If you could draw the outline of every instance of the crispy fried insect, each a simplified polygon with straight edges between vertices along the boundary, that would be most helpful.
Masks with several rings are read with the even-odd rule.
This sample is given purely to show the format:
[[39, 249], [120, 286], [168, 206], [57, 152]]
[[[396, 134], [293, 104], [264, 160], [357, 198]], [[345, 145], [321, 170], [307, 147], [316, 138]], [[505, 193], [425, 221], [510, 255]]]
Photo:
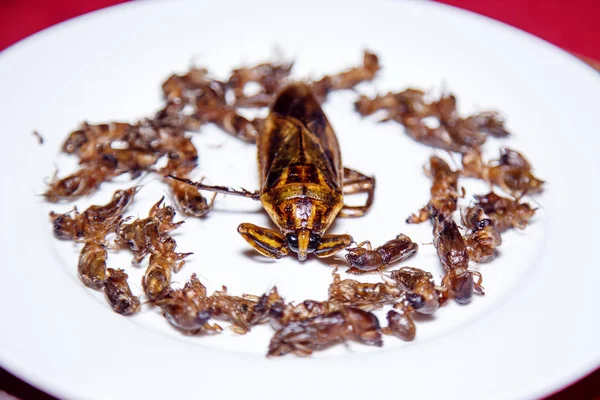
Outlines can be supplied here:
[[246, 295], [244, 296], [232, 296], [227, 293], [227, 289], [224, 285], [221, 291], [215, 291], [207, 300], [208, 309], [213, 317], [231, 322], [233, 331], [239, 334], [244, 334], [250, 330], [251, 326], [251, 322], [260, 322], [260, 320], [256, 320], [254, 310], [258, 303], [259, 297]]
[[502, 244], [502, 239], [499, 231], [497, 230], [493, 221], [483, 210], [479, 205], [462, 210], [462, 219], [463, 223], [469, 230], [465, 236], [465, 241], [469, 255], [470, 260], [480, 263], [484, 262], [488, 262], [494, 259], [496, 255], [496, 248]]
[[[261, 63], [252, 67], [244, 67], [233, 70], [227, 85], [232, 90], [235, 97], [235, 107], [265, 107], [269, 105], [273, 96], [283, 85], [290, 74], [294, 63], [284, 63], [276, 64], [268, 63]], [[257, 83], [262, 88], [259, 92], [249, 96], [244, 95], [244, 89], [249, 82]]]
[[385, 304], [397, 302], [404, 294], [404, 290], [397, 285], [391, 282], [365, 283], [350, 279], [341, 279], [336, 267], [333, 273], [334, 280], [329, 287], [329, 297], [328, 301], [339, 302], [349, 306], [357, 307], [365, 310], [369, 310], [380, 307]]
[[122, 219], [117, 222], [115, 230], [116, 236], [115, 240], [118, 245], [127, 247], [134, 252], [133, 263], [139, 263], [149, 254], [155, 251], [174, 260], [179, 260], [192, 253], [182, 254], [174, 253], [175, 241], [166, 234], [184, 223], [184, 221], [173, 223], [176, 213], [172, 206], [165, 205], [161, 206], [164, 200], [164, 196], [152, 207], [147, 218], [141, 219], [137, 219], [130, 223], [127, 223]]
[[170, 286], [172, 271], [174, 266], [172, 261], [158, 253], [153, 253], [150, 258], [148, 267], [142, 279], [142, 287], [146, 295], [150, 301], [155, 301], [161, 299], [171, 291]]
[[376, 316], [372, 313], [351, 307], [346, 307], [341, 310], [297, 321], [291, 322], [276, 332], [270, 342], [268, 356], [280, 356], [292, 352], [297, 355], [302, 356], [310, 355], [315, 350], [322, 349], [347, 340], [354, 340], [368, 345], [383, 346], [379, 323]]
[[[418, 244], [414, 243], [409, 237], [403, 234], [398, 234], [396, 238], [387, 242], [374, 250], [372, 250], [370, 242], [366, 241], [360, 244], [356, 247], [347, 249], [346, 259], [352, 267], [346, 271], [347, 273], [360, 274], [373, 271], [380, 271], [394, 263], [402, 261], [414, 255], [418, 250]], [[367, 245], [366, 249], [361, 246]]]
[[388, 322], [388, 326], [381, 329], [382, 333], [395, 336], [403, 340], [408, 341], [413, 340], [416, 334], [416, 327], [410, 312], [402, 309], [399, 311], [393, 310], [389, 310], [386, 316]]
[[209, 201], [194, 187], [180, 181], [169, 179], [169, 185], [171, 186], [173, 194], [173, 199], [178, 208], [184, 215], [196, 217], [203, 217], [212, 210], [213, 205], [216, 194], [215, 192]]
[[[471, 299], [474, 291], [483, 295], [482, 278], [480, 272], [468, 270], [469, 256], [466, 244], [456, 224], [453, 220], [443, 218], [439, 215], [434, 222], [434, 243], [440, 260], [446, 272], [442, 281], [442, 285], [446, 291], [448, 296], [453, 297], [459, 304], [467, 304]], [[478, 278], [476, 282], [474, 276]]]
[[196, 274], [192, 274], [192, 276], [182, 289], [170, 291], [165, 297], [156, 301], [155, 304], [161, 307], [167, 319], [171, 324], [180, 329], [192, 333], [213, 331], [222, 331], [219, 325], [212, 325], [208, 323], [211, 316], [210, 311], [206, 309], [205, 298], [206, 300], [206, 288], [197, 278]]
[[445, 218], [449, 218], [457, 208], [457, 201], [461, 194], [458, 189], [458, 183], [459, 171], [453, 171], [447, 163], [442, 159], [433, 155], [430, 159], [429, 168], [426, 168], [426, 173], [431, 177], [433, 181], [431, 189], [431, 199], [428, 204], [421, 209], [417, 214], [413, 214], [407, 219], [406, 223], [421, 223], [440, 214]]
[[462, 162], [463, 166], [462, 175], [481, 179], [499, 187], [506, 192], [519, 198], [525, 194], [533, 194], [541, 192], [545, 182], [534, 176], [531, 171], [531, 166], [524, 156], [517, 151], [506, 148], [500, 149], [500, 158], [488, 164], [484, 162], [479, 151], [472, 150], [463, 155]]
[[[456, 98], [452, 95], [442, 95], [438, 101], [427, 102], [425, 92], [417, 89], [408, 89], [398, 93], [390, 93], [372, 98], [362, 95], [355, 104], [355, 108], [361, 115], [366, 116], [381, 110], [385, 110], [387, 114], [383, 121], [393, 120], [402, 124], [411, 138], [424, 144], [450, 151], [464, 153], [472, 149], [477, 149], [487, 140], [487, 134], [498, 137], [504, 137], [509, 135], [504, 126], [504, 121], [495, 112], [484, 112], [465, 118], [460, 117], [456, 108]], [[424, 120], [432, 117], [438, 120], [438, 127], [430, 127]]]
[[115, 270], [111, 268], [106, 269], [107, 277], [104, 284], [104, 292], [109, 303], [115, 312], [124, 315], [130, 315], [138, 311], [140, 307], [140, 301], [138, 297], [133, 295], [127, 281], [128, 275], [121, 269]]
[[105, 205], [101, 206], [92, 205], [81, 214], [76, 208], [64, 214], [58, 214], [54, 212], [48, 213], [53, 224], [53, 231], [55, 236], [60, 239], [78, 241], [85, 240], [89, 241], [94, 240], [98, 242], [103, 242], [106, 235], [114, 229], [125, 208], [131, 203], [139, 187], [133, 187], [126, 190], [118, 190], [114, 193], [112, 201]]
[[498, 231], [503, 232], [511, 228], [524, 229], [528, 224], [531, 218], [534, 216], [536, 209], [531, 207], [529, 203], [520, 203], [518, 199], [512, 199], [500, 196], [493, 192], [483, 195], [475, 195], [476, 202], [475, 207], [481, 207], [493, 222]]
[[278, 330], [292, 322], [304, 320], [318, 316], [342, 310], [344, 306], [343, 304], [337, 301], [325, 301], [305, 300], [298, 304], [278, 302], [280, 303], [274, 303], [270, 313], [270, 324], [274, 329]]
[[80, 169], [65, 178], [59, 179], [55, 176], [52, 181], [48, 184], [48, 188], [44, 194], [47, 201], [53, 202], [57, 202], [62, 199], [70, 199], [90, 194], [98, 188], [102, 182], [111, 178], [116, 174], [115, 170], [110, 168], [89, 166]]
[[78, 264], [78, 274], [83, 283], [87, 286], [94, 289], [100, 289], [103, 287], [107, 277], [106, 264], [107, 256], [107, 252], [104, 245], [92, 242], [87, 242], [81, 251]]
[[328, 76], [327, 75], [312, 84], [313, 90], [320, 101], [323, 101], [331, 91], [338, 90], [351, 89], [361, 82], [373, 80], [380, 68], [379, 59], [375, 54], [368, 51], [364, 51], [363, 56], [363, 65], [359, 67], [355, 67], [337, 74]]
[[405, 291], [405, 299], [408, 305], [417, 312], [421, 314], [433, 314], [439, 307], [439, 292], [434, 283], [432, 274], [417, 268], [411, 267], [404, 267], [390, 272], [390, 278]]

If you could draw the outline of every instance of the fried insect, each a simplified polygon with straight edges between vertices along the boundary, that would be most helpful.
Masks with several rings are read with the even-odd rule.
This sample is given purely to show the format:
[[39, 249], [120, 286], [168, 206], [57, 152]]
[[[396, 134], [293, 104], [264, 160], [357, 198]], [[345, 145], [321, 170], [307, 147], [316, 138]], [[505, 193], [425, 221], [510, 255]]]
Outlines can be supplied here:
[[[355, 274], [361, 274], [367, 272], [381, 271], [394, 263], [402, 261], [414, 255], [418, 250], [418, 244], [414, 243], [409, 237], [403, 234], [398, 234], [396, 238], [387, 242], [374, 250], [372, 250], [370, 242], [366, 241], [360, 244], [356, 247], [347, 249], [346, 260], [352, 267], [345, 272]], [[364, 245], [368, 246], [365, 248], [361, 247]]]
[[382, 328], [382, 333], [395, 336], [403, 340], [408, 341], [413, 340], [416, 334], [416, 326], [409, 310], [399, 309], [399, 311], [393, 310], [389, 310], [386, 316], [388, 323], [387, 327]]
[[[483, 296], [482, 278], [480, 272], [468, 270], [469, 256], [466, 244], [460, 232], [456, 223], [452, 220], [443, 218], [439, 215], [434, 224], [434, 243], [440, 260], [446, 272], [442, 280], [442, 286], [446, 291], [442, 301], [445, 301], [446, 296], [453, 298], [460, 304], [467, 304], [471, 299], [474, 291]], [[474, 276], [478, 278], [476, 282]]]
[[428, 315], [432, 314], [440, 307], [439, 289], [435, 286], [432, 274], [423, 270], [412, 267], [404, 267], [397, 270], [391, 271], [390, 276], [391, 280], [393, 281], [405, 291], [405, 299], [408, 305], [414, 310], [419, 313]]
[[115, 228], [123, 212], [132, 202], [138, 190], [138, 186], [123, 190], [116, 190], [111, 201], [107, 204], [102, 206], [94, 205], [87, 208], [83, 213], [79, 213], [76, 208], [69, 212], [62, 214], [58, 214], [54, 212], [49, 213], [50, 218], [53, 225], [53, 232], [56, 237], [63, 240], [104, 242], [105, 236]]
[[346, 279], [342, 280], [340, 276], [337, 272], [337, 266], [332, 275], [334, 279], [329, 288], [329, 302], [339, 302], [345, 305], [359, 308], [365, 310], [369, 310], [380, 307], [385, 304], [389, 304], [399, 301], [404, 294], [404, 290], [398, 285], [391, 282], [367, 283], [361, 282], [351, 279]]
[[88, 242], [84, 246], [80, 254], [78, 264], [78, 273], [80, 278], [85, 285], [93, 289], [102, 289], [107, 277], [106, 263], [107, 257], [107, 252], [104, 245], [92, 242]]
[[372, 313], [351, 307], [345, 307], [340, 310], [289, 323], [275, 333], [270, 343], [267, 356], [281, 356], [292, 352], [299, 356], [308, 356], [315, 350], [326, 348], [338, 343], [351, 340], [370, 345], [382, 346], [383, 342], [381, 336], [379, 323], [376, 316]]
[[500, 151], [500, 158], [488, 164], [483, 161], [480, 151], [470, 151], [463, 155], [462, 162], [463, 166], [462, 175], [481, 179], [499, 187], [506, 192], [516, 197], [520, 197], [526, 194], [533, 194], [540, 193], [543, 189], [544, 181], [536, 177], [532, 173], [532, 169], [530, 163], [525, 159], [523, 155], [513, 149], [503, 148]]
[[413, 317], [414, 313], [429, 315], [433, 314], [439, 307], [442, 300], [440, 297], [440, 291], [435, 285], [431, 273], [412, 267], [405, 267], [391, 272], [390, 277], [386, 279], [391, 281], [403, 289], [404, 293], [403, 297], [394, 305], [394, 309], [389, 311], [386, 316], [389, 325], [382, 329], [382, 333], [396, 336], [401, 339], [407, 341], [413, 340], [416, 334], [416, 326]]
[[502, 244], [502, 239], [500, 233], [496, 228], [493, 220], [486, 214], [480, 206], [476, 206], [462, 210], [462, 219], [463, 223], [469, 230], [464, 237], [470, 260], [480, 263], [488, 262], [494, 259], [496, 255], [496, 248]]
[[[460, 117], [456, 108], [456, 98], [452, 95], [442, 95], [439, 100], [427, 102], [425, 92], [417, 89], [408, 89], [398, 93], [390, 93], [372, 98], [362, 95], [355, 104], [356, 111], [364, 117], [380, 110], [385, 110], [386, 114], [383, 121], [393, 120], [403, 125], [408, 135], [414, 140], [426, 145], [450, 151], [464, 153], [472, 149], [478, 149], [486, 140], [488, 135], [499, 137], [505, 137], [509, 135], [504, 126], [504, 122], [496, 112], [484, 112], [465, 118]], [[435, 127], [430, 127], [426, 121], [427, 118], [435, 118], [439, 124]]]
[[127, 281], [128, 275], [121, 269], [115, 270], [111, 268], [106, 269], [107, 277], [104, 283], [104, 292], [109, 303], [115, 312], [124, 315], [130, 315], [138, 311], [140, 307], [140, 302], [139, 297], [133, 295]]
[[334, 75], [326, 76], [317, 81], [312, 83], [312, 86], [315, 94], [320, 101], [323, 101], [331, 91], [338, 90], [351, 89], [361, 82], [373, 80], [376, 74], [380, 69], [379, 59], [375, 54], [368, 51], [364, 51], [363, 56], [363, 65], [361, 66], [352, 68]]
[[206, 288], [198, 279], [195, 273], [191, 277], [182, 289], [170, 291], [167, 295], [155, 302], [163, 311], [166, 318], [171, 324], [180, 329], [191, 333], [220, 331], [223, 329], [218, 325], [213, 325], [208, 323], [211, 317], [211, 312], [205, 308]]
[[493, 222], [498, 231], [503, 232], [511, 228], [524, 229], [529, 223], [530, 219], [534, 216], [536, 209], [531, 207], [529, 203], [520, 203], [518, 199], [512, 199], [500, 196], [493, 192], [483, 195], [475, 195], [475, 207], [480, 207], [489, 217]]
[[407, 219], [406, 223], [421, 223], [440, 214], [443, 218], [449, 218], [457, 208], [457, 204], [458, 198], [462, 195], [458, 189], [458, 183], [459, 171], [453, 171], [447, 163], [442, 159], [436, 156], [430, 157], [429, 168], [425, 169], [426, 173], [431, 177], [433, 181], [431, 189], [431, 199], [428, 204], [421, 209], [417, 214], [413, 214]]
[[48, 184], [48, 188], [44, 194], [47, 201], [52, 202], [57, 202], [62, 199], [71, 199], [87, 195], [96, 190], [104, 181], [108, 180], [116, 175], [115, 170], [110, 168], [89, 166], [80, 169], [65, 178], [59, 179], [55, 176], [52, 181]]
[[144, 292], [150, 301], [155, 301], [160, 299], [169, 293], [171, 289], [170, 286], [172, 271], [177, 266], [174, 262], [158, 253], [153, 253], [150, 257], [149, 264], [142, 279], [142, 287]]
[[[251, 67], [245, 67], [234, 69], [228, 81], [227, 85], [233, 92], [235, 99], [234, 103], [236, 107], [265, 107], [269, 105], [272, 100], [273, 95], [283, 86], [290, 74], [294, 63], [282, 63], [278, 64], [265, 62]], [[251, 82], [257, 83], [260, 87], [259, 92], [249, 96], [245, 95], [244, 90], [246, 85]]]
[[182, 256], [174, 252], [175, 240], [165, 235], [185, 222], [173, 222], [176, 213], [172, 206], [166, 205], [162, 205], [164, 197], [151, 207], [148, 218], [141, 219], [137, 219], [130, 223], [127, 223], [122, 219], [117, 222], [115, 230], [116, 236], [115, 240], [118, 245], [126, 247], [133, 251], [134, 255], [133, 263], [140, 263], [147, 255], [155, 251], [160, 252], [163, 256], [167, 256], [173, 259], [182, 259]]
[[250, 330], [251, 325], [262, 322], [264, 318], [256, 318], [255, 313], [255, 309], [258, 304], [259, 299], [255, 296], [246, 295], [242, 296], [235, 296], [229, 295], [224, 285], [221, 291], [215, 291], [207, 300], [207, 307], [212, 317], [230, 322], [232, 325], [232, 330], [239, 334], [244, 334]]
[[[278, 231], [243, 222], [238, 227], [238, 233], [259, 253], [268, 257], [279, 258], [292, 252], [296, 253], [299, 261], [304, 261], [310, 252], [319, 257], [328, 257], [348, 247], [353, 241], [350, 235], [332, 235], [324, 234], [337, 216], [359, 217], [365, 214], [372, 204], [376, 180], [342, 166], [340, 151], [336, 136], [311, 88], [307, 84], [296, 83], [288, 86], [278, 93], [257, 143], [257, 149], [261, 189], [256, 191], [238, 190], [223, 186], [211, 186], [173, 176], [171, 178], [190, 184], [198, 189], [241, 196], [261, 201], [263, 207], [277, 226]], [[368, 193], [366, 204], [359, 206], [344, 205], [343, 194]]]

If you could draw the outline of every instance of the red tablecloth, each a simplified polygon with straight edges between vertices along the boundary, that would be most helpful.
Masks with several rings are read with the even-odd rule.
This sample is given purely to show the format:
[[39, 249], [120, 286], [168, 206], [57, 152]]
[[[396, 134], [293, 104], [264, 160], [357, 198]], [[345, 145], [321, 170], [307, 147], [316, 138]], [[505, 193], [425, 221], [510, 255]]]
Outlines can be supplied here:
[[[600, 0], [439, 0], [442, 2], [473, 11], [510, 24], [541, 37], [557, 45], [582, 57], [600, 69]], [[57, 0], [53, 1], [33, 0], [0, 0], [0, 50], [38, 31], [70, 18], [107, 6], [124, 2], [123, 0]], [[549, 400], [586, 399], [600, 399], [600, 369], [581, 381], [550, 397]], [[23, 398], [50, 398], [1, 369], [0, 370], [0, 399], [4, 391]]]

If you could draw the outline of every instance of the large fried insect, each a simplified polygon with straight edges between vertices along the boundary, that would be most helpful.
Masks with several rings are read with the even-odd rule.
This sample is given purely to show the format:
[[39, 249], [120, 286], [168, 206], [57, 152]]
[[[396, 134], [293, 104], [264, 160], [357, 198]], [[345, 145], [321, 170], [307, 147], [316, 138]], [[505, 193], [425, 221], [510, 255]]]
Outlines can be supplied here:
[[80, 254], [78, 264], [78, 274], [83, 283], [87, 286], [94, 289], [101, 289], [104, 285], [107, 275], [106, 263], [107, 257], [106, 247], [102, 244], [92, 242], [88, 242], [84, 246]]
[[493, 192], [483, 195], [475, 195], [475, 207], [480, 207], [489, 217], [493, 222], [498, 231], [503, 232], [511, 228], [524, 229], [529, 223], [530, 219], [534, 216], [536, 209], [527, 203], [520, 203], [518, 199], [513, 199], [500, 196]]
[[[286, 255], [291, 251], [296, 253], [300, 261], [305, 260], [310, 252], [320, 257], [328, 257], [349, 246], [353, 241], [350, 235], [324, 235], [336, 216], [358, 217], [366, 213], [372, 204], [375, 184], [375, 179], [346, 168], [342, 168], [340, 149], [334, 132], [310, 87], [305, 84], [297, 83], [288, 86], [277, 95], [263, 129], [257, 139], [259, 172], [261, 185], [260, 190], [253, 192], [220, 186], [211, 186], [172, 176], [199, 189], [242, 196], [261, 201], [264, 208], [281, 231], [277, 231], [245, 223], [239, 224], [238, 231], [247, 242], [260, 253], [266, 256], [279, 258]], [[368, 193], [366, 204], [362, 206], [348, 206], [343, 203], [343, 193]]]
[[[456, 98], [452, 95], [442, 95], [439, 100], [427, 102], [425, 92], [417, 89], [408, 89], [398, 93], [390, 93], [372, 98], [363, 95], [355, 104], [356, 110], [364, 117], [382, 109], [388, 112], [383, 121], [392, 120], [398, 122], [404, 126], [408, 135], [416, 141], [430, 146], [450, 151], [464, 153], [472, 149], [478, 149], [486, 140], [488, 135], [499, 137], [505, 137], [509, 135], [504, 126], [504, 121], [494, 112], [482, 112], [466, 118], [460, 118], [456, 108]], [[439, 126], [431, 127], [426, 123], [426, 118], [436, 118]]]
[[[418, 244], [413, 242], [409, 237], [403, 234], [398, 234], [396, 238], [387, 242], [373, 250], [369, 241], [362, 242], [356, 247], [347, 249], [346, 260], [352, 267], [347, 270], [346, 273], [359, 274], [367, 272], [380, 271], [386, 268], [391, 264], [405, 260], [415, 254], [418, 250]], [[362, 247], [366, 244], [366, 248]]]
[[506, 192], [519, 198], [525, 194], [533, 194], [541, 192], [545, 182], [536, 177], [532, 173], [532, 167], [522, 154], [514, 150], [503, 147], [500, 151], [500, 158], [488, 164], [484, 162], [480, 152], [475, 150], [470, 151], [463, 155], [462, 161], [463, 167], [462, 174], [468, 177], [472, 177], [484, 180], [499, 187]]
[[431, 199], [428, 204], [421, 209], [417, 214], [413, 214], [407, 219], [406, 223], [421, 223], [439, 214], [448, 219], [457, 208], [457, 201], [461, 194], [458, 189], [458, 182], [459, 172], [453, 171], [447, 163], [442, 159], [436, 156], [431, 156], [429, 164], [429, 168], [425, 169], [427, 174], [432, 178], [433, 182], [430, 191], [431, 195]]
[[[444, 299], [448, 296], [455, 299], [459, 304], [467, 304], [471, 299], [474, 291], [483, 295], [482, 278], [480, 272], [468, 270], [469, 256], [466, 244], [462, 236], [456, 223], [452, 220], [438, 216], [434, 223], [434, 242], [440, 261], [446, 272], [442, 280], [442, 285], [446, 292]], [[477, 277], [476, 282], [473, 276]]]
[[470, 230], [464, 236], [470, 260], [480, 263], [488, 262], [494, 259], [496, 255], [496, 248], [502, 244], [502, 239], [500, 233], [496, 227], [494, 222], [484, 211], [479, 205], [462, 210], [461, 216], [463, 224]]
[[280, 356], [292, 352], [297, 355], [302, 356], [310, 355], [315, 350], [322, 349], [347, 340], [354, 340], [365, 344], [379, 346], [383, 344], [378, 320], [374, 314], [357, 308], [345, 306], [336, 311], [318, 315], [305, 319], [290, 322], [275, 333], [269, 345], [268, 356]]

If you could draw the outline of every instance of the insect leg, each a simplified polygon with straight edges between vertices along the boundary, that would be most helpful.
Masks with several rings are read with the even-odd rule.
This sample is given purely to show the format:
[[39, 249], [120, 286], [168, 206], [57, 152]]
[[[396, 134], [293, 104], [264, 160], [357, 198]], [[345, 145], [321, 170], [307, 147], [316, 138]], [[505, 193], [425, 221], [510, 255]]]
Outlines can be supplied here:
[[224, 186], [206, 185], [200, 182], [194, 182], [190, 180], [177, 177], [172, 175], [168, 175], [168, 177], [188, 184], [200, 190], [213, 191], [211, 192], [240, 196], [250, 198], [254, 200], [259, 200], [260, 196], [259, 191], [254, 191], [252, 192], [242, 188], [240, 189], [236, 189], [229, 187]]
[[368, 196], [365, 204], [361, 206], [354, 206], [344, 205], [339, 214], [340, 217], [359, 217], [364, 215], [370, 208], [374, 198], [375, 182], [375, 178], [367, 176], [357, 171], [344, 167], [343, 193], [346, 194], [367, 193]]
[[345, 234], [339, 235], [324, 235], [321, 240], [317, 248], [314, 253], [316, 255], [320, 258], [328, 257], [348, 247], [354, 242], [353, 238], [349, 235]]
[[243, 223], [238, 226], [238, 231], [247, 242], [256, 250], [261, 254], [268, 257], [280, 258], [288, 254], [289, 250], [286, 243], [285, 237], [280, 233], [276, 231], [258, 226], [248, 223]]

